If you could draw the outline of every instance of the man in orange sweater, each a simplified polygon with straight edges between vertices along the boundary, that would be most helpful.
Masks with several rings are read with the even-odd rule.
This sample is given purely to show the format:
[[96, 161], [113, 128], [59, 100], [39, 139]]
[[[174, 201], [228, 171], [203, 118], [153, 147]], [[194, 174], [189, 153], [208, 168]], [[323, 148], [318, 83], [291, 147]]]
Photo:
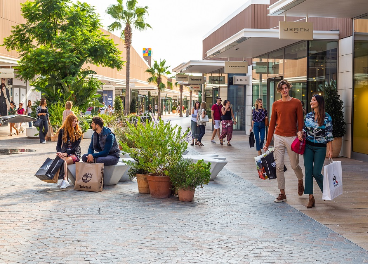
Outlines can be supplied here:
[[269, 126], [268, 137], [267, 141], [264, 147], [265, 152], [267, 149], [274, 135], [274, 156], [276, 164], [276, 172], [280, 194], [275, 200], [277, 203], [286, 201], [284, 169], [284, 160], [285, 150], [287, 150], [291, 165], [298, 179], [298, 193], [300, 197], [304, 193], [303, 179], [303, 175], [301, 167], [299, 165], [299, 155], [291, 150], [292, 143], [297, 136], [302, 135], [303, 123], [304, 123], [303, 116], [303, 111], [301, 101], [295, 98], [290, 97], [289, 93], [292, 85], [285, 80], [281, 80], [277, 86], [277, 92], [281, 93], [282, 97], [280, 100], [274, 102], [272, 108], [271, 121]]

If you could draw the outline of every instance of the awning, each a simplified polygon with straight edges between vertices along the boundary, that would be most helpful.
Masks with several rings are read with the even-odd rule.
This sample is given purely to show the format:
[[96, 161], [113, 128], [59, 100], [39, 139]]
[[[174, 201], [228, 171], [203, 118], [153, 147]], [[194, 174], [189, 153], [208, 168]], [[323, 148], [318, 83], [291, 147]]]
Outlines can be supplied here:
[[225, 65], [225, 61], [205, 60], [192, 60], [186, 63], [183, 63], [173, 69], [174, 72], [181, 73], [192, 73], [203, 74], [212, 73], [217, 71], [223, 69]]
[[[206, 54], [209, 59], [230, 58], [255, 58], [266, 53], [276, 50], [300, 41], [300, 40], [279, 39], [279, 29], [251, 29], [245, 28], [234, 35], [208, 51]], [[339, 38], [339, 31], [313, 31], [313, 39], [338, 40]]]
[[295, 17], [316, 17], [339, 18], [358, 18], [362, 17], [367, 16], [368, 12], [368, 7], [367, 0], [300, 0], [280, 0], [273, 4], [269, 6], [269, 15], [274, 16], [281, 16], [285, 15]]
[[8, 57], [0, 56], [0, 66], [16, 66], [18, 65], [18, 61], [19, 59], [12, 58]]

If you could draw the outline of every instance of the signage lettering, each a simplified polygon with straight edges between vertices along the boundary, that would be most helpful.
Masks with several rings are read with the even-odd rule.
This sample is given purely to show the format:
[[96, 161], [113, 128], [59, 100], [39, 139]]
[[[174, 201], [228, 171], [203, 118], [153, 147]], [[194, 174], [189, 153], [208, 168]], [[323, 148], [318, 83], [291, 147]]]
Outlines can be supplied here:
[[280, 21], [279, 24], [279, 38], [282, 39], [287, 39], [306, 40], [313, 40], [313, 23], [307, 22], [292, 22]]
[[225, 66], [224, 71], [226, 73], [244, 73], [244, 74], [248, 73], [248, 63], [245, 61], [242, 61], [238, 62], [225, 62]]

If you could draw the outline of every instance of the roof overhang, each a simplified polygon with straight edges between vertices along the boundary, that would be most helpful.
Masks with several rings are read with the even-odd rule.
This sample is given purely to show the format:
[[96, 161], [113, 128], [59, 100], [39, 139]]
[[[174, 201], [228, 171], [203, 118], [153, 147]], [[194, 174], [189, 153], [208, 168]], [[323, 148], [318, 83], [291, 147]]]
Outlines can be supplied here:
[[280, 0], [273, 4], [269, 6], [269, 15], [274, 16], [283, 16], [285, 15], [295, 17], [317, 17], [340, 18], [355, 18], [366, 17], [368, 13], [368, 7], [367, 0], [345, 0], [341, 1], [337, 0]]
[[181, 73], [190, 73], [205, 74], [215, 72], [220, 70], [224, 68], [225, 66], [225, 62], [223, 61], [207, 60], [192, 60], [186, 63], [183, 63], [173, 69], [174, 72]]
[[[234, 35], [208, 51], [206, 52], [207, 58], [213, 59], [236, 58], [254, 58], [258, 56], [284, 47], [300, 41], [302, 40], [279, 39], [279, 29], [249, 29], [247, 28], [240, 31]], [[339, 38], [339, 31], [313, 31], [313, 39], [338, 40]]]
[[17, 66], [18, 64], [19, 59], [12, 58], [3, 56], [0, 56], [0, 66]]

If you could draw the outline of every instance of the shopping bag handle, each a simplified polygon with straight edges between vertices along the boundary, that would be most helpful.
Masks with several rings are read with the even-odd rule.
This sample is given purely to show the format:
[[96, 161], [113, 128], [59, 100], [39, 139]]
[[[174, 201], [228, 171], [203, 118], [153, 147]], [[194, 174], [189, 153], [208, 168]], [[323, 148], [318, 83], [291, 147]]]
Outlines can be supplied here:
[[334, 162], [332, 158], [329, 158], [330, 164]]

